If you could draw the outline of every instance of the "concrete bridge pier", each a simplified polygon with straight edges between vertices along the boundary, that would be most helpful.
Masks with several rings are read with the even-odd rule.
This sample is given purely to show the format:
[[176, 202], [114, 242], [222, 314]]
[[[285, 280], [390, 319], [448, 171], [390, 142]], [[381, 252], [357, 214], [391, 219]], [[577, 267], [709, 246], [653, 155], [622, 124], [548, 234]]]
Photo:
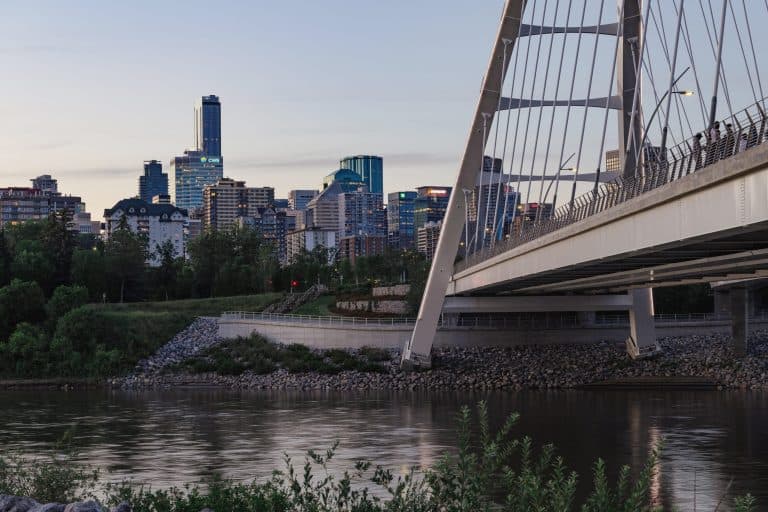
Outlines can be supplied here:
[[749, 309], [749, 291], [746, 285], [730, 287], [731, 332], [734, 351], [737, 356], [742, 357], [746, 355], [747, 347], [747, 337], [749, 329], [748, 323]]
[[633, 359], [645, 357], [652, 355], [660, 350], [656, 340], [653, 297], [651, 288], [642, 288], [638, 289], [633, 289], [629, 291], [632, 306], [629, 310], [630, 330], [630, 335], [626, 342], [627, 352]]

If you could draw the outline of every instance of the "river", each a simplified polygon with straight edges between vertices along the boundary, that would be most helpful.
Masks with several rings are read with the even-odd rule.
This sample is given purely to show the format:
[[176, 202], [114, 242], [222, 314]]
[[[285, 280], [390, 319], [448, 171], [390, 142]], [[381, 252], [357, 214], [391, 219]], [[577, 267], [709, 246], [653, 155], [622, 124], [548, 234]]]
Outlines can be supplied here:
[[708, 391], [540, 391], [489, 393], [452, 392], [366, 393], [315, 392], [239, 392], [211, 388], [150, 392], [92, 391], [0, 391], [0, 447], [34, 455], [47, 453], [73, 424], [80, 458], [102, 469], [107, 480], [132, 479], [158, 488], [201, 481], [216, 473], [235, 480], [265, 477], [282, 466], [284, 451], [302, 462], [306, 449], [328, 447], [336, 440], [341, 441], [334, 469], [348, 466], [362, 457], [403, 473], [413, 466], [427, 467], [455, 444], [455, 419], [460, 406], [487, 400], [492, 422], [497, 425], [513, 410], [522, 413], [516, 432], [533, 437], [536, 442], [553, 442], [568, 464], [581, 475], [580, 494], [585, 492], [594, 458], [603, 457], [614, 473], [619, 465], [641, 466], [653, 445], [664, 439], [663, 459], [653, 486], [654, 497], [666, 507], [693, 510], [694, 486], [698, 510], [713, 510], [733, 479], [730, 494], [753, 492], [762, 508], [768, 508], [768, 393]]

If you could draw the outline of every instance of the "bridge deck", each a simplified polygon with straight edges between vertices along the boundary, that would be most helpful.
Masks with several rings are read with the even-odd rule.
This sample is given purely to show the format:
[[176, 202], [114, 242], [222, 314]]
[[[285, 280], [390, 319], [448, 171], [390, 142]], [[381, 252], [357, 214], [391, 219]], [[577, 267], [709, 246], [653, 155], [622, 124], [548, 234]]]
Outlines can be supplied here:
[[527, 294], [616, 291], [633, 287], [678, 283], [684, 280], [719, 279], [735, 274], [759, 274], [768, 268], [768, 144], [762, 144], [595, 214], [510, 249], [466, 268], [457, 267], [449, 288], [449, 294], [491, 294], [508, 293]]

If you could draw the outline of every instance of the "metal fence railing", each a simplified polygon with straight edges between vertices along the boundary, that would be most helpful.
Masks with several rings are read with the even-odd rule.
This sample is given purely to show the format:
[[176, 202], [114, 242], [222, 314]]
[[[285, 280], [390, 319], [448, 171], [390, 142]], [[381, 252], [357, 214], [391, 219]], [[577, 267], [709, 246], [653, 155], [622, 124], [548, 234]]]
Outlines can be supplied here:
[[[440, 327], [500, 329], [547, 329], [587, 327], [591, 325], [604, 326], [620, 326], [629, 325], [628, 313], [605, 313], [597, 314], [592, 322], [584, 322], [575, 314], [571, 313], [551, 314], [533, 314], [487, 315], [479, 314], [457, 315], [443, 315], [438, 323]], [[388, 318], [376, 318], [306, 315], [234, 311], [222, 313], [221, 320], [254, 320], [278, 322], [287, 322], [312, 326], [396, 326], [413, 327], [415, 318], [398, 317]], [[727, 316], [719, 316], [714, 313], [692, 313], [690, 314], [658, 314], [654, 316], [656, 324], [695, 322], [705, 322], [719, 320], [728, 320]], [[768, 311], [761, 311], [749, 316], [751, 320], [768, 321]]]
[[724, 120], [719, 122], [722, 131], [703, 132], [699, 143], [694, 137], [666, 150], [665, 154], [655, 154], [650, 150], [633, 177], [618, 177], [558, 208], [546, 219], [528, 219], [521, 221], [519, 226], [512, 226], [512, 232], [506, 239], [498, 241], [471, 254], [455, 265], [455, 271], [460, 271], [540, 237], [599, 213], [674, 181], [678, 180], [714, 163], [768, 142], [768, 120], [766, 105], [768, 97]]
[[381, 326], [412, 325], [416, 322], [414, 318], [397, 317], [387, 318], [374, 318], [356, 317], [309, 315], [266, 313], [258, 312], [230, 311], [222, 314], [220, 319], [227, 320], [256, 320], [279, 321], [289, 321], [293, 323], [328, 326], [331, 325], [362, 325]]

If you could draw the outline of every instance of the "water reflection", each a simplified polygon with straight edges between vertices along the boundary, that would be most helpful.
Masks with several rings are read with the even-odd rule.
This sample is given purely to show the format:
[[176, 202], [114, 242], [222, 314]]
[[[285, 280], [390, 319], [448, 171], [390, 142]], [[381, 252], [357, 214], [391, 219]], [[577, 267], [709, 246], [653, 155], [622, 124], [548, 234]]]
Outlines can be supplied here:
[[412, 466], [427, 467], [454, 444], [455, 419], [461, 405], [487, 399], [493, 425], [499, 425], [510, 411], [522, 413], [518, 430], [540, 442], [554, 442], [568, 463], [581, 474], [580, 493], [588, 488], [594, 458], [601, 457], [609, 463], [609, 475], [614, 479], [623, 463], [633, 466], [636, 475], [655, 444], [664, 439], [663, 463], [653, 480], [653, 493], [659, 504], [692, 510], [695, 488], [697, 508], [712, 510], [733, 478], [732, 493], [755, 493], [764, 507], [768, 502], [768, 435], [763, 427], [768, 419], [768, 394], [754, 393], [687, 391], [612, 392], [572, 391], [507, 393], [435, 393], [235, 392], [211, 389], [135, 393], [98, 391], [70, 392], [0, 392], [3, 422], [0, 426], [0, 446], [16, 448], [32, 455], [50, 449], [71, 425], [77, 425], [76, 442], [82, 458], [109, 472], [110, 480], [131, 478], [160, 488], [205, 479], [216, 473], [235, 479], [265, 477], [281, 466], [284, 452], [301, 460], [306, 449], [327, 447], [338, 439], [342, 445], [333, 469], [346, 468], [363, 457], [404, 473]]

